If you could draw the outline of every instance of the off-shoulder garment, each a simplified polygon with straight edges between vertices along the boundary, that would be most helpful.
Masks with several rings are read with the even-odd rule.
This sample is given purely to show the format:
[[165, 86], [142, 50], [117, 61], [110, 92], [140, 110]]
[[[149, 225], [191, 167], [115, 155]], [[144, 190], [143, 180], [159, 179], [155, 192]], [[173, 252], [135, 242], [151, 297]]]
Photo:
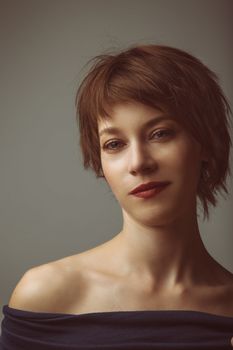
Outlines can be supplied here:
[[3, 310], [4, 317], [2, 323], [2, 329], [0, 350], [81, 350], [99, 349], [118, 350], [143, 350], [156, 349], [160, 350], [171, 349], [199, 350], [203, 349], [216, 350], [227, 349], [232, 350], [230, 342], [233, 332], [233, 317], [221, 316], [198, 311], [182, 310], [160, 310], [126, 311], [95, 312], [77, 315], [71, 314], [23, 311], [4, 305]]

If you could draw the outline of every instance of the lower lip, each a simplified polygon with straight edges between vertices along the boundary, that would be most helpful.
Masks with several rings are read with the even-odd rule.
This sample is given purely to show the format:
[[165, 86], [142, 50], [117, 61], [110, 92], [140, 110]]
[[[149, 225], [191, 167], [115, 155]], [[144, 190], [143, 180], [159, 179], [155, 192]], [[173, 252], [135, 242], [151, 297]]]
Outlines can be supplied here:
[[140, 192], [133, 194], [134, 196], [142, 198], [149, 198], [153, 197], [165, 189], [168, 185], [168, 184], [165, 185], [153, 188], [152, 189], [141, 192]]

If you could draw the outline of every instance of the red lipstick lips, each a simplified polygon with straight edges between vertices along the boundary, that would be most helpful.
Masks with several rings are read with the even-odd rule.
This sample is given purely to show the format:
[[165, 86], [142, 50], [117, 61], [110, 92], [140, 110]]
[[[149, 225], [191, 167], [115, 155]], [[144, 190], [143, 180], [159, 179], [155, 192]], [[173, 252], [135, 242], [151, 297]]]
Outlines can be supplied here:
[[153, 189], [160, 189], [160, 188], [165, 186], [169, 184], [171, 182], [165, 181], [161, 182], [151, 182], [143, 184], [133, 189], [129, 194], [136, 194], [138, 193], [147, 191]]

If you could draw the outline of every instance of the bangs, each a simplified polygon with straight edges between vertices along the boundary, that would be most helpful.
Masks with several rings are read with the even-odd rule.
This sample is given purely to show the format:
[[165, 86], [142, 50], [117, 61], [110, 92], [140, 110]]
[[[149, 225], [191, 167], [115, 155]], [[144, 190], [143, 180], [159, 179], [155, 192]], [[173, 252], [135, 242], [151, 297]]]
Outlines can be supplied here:
[[102, 120], [111, 118], [111, 111], [116, 104], [139, 103], [159, 110], [167, 114], [183, 126], [202, 146], [208, 155], [208, 163], [205, 167], [204, 174], [199, 184], [198, 195], [204, 210], [204, 216], [208, 216], [208, 204], [216, 205], [217, 201], [216, 194], [222, 192], [228, 193], [225, 185], [227, 174], [230, 174], [229, 159], [230, 149], [232, 145], [230, 132], [231, 114], [230, 106], [219, 84], [217, 75], [197, 58], [186, 52], [176, 48], [160, 45], [143, 45], [129, 48], [116, 54], [112, 53], [99, 55], [90, 60], [87, 64], [91, 63], [92, 67], [78, 88], [75, 101], [76, 107], [76, 115], [80, 133], [80, 144], [83, 157], [84, 169], [89, 168], [93, 169], [97, 177], [104, 177], [101, 164], [98, 122]]
[[87, 114], [98, 121], [112, 117], [110, 112], [114, 105], [122, 103], [132, 103], [134, 102], [141, 103], [165, 112], [174, 112], [174, 107], [176, 98], [176, 94], [172, 87], [171, 75], [169, 76], [170, 84], [168, 84], [168, 74], [161, 71], [159, 64], [151, 66], [152, 62], [145, 63], [145, 59], [139, 57], [129, 58], [126, 54], [122, 53], [117, 59], [113, 56], [105, 55], [99, 55], [89, 62], [94, 62], [91, 70], [88, 75], [83, 81], [78, 91], [80, 98], [79, 105], [84, 107], [82, 99], [82, 91], [85, 90], [85, 99], [89, 99], [89, 103], [85, 105]]

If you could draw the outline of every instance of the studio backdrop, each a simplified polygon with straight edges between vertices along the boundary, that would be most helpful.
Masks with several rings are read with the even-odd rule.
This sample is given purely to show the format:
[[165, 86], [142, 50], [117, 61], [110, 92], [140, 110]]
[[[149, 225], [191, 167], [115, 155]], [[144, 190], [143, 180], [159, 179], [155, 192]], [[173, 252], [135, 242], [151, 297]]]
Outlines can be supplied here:
[[[233, 100], [232, 64], [233, 60], [232, 22], [233, 4], [232, 0], [43, 0], [0, 0], [0, 67], [1, 71], [0, 78], [0, 231], [0, 298], [1, 306], [7, 304], [14, 287], [25, 272], [35, 266], [86, 250], [108, 240], [120, 231], [122, 223], [120, 209], [116, 200], [103, 179], [96, 179], [94, 174], [83, 169], [74, 104], [76, 89], [86, 73], [85, 63], [94, 56], [107, 51], [122, 49], [134, 44], [144, 43], [162, 44], [176, 47], [189, 52], [199, 58], [217, 74], [224, 91], [231, 105]], [[199, 224], [202, 238], [210, 254], [226, 268], [233, 273], [233, 207], [232, 190], [233, 180], [228, 178], [229, 197], [224, 198], [220, 195], [217, 208], [211, 208], [209, 222], [203, 222], [200, 215]]]

